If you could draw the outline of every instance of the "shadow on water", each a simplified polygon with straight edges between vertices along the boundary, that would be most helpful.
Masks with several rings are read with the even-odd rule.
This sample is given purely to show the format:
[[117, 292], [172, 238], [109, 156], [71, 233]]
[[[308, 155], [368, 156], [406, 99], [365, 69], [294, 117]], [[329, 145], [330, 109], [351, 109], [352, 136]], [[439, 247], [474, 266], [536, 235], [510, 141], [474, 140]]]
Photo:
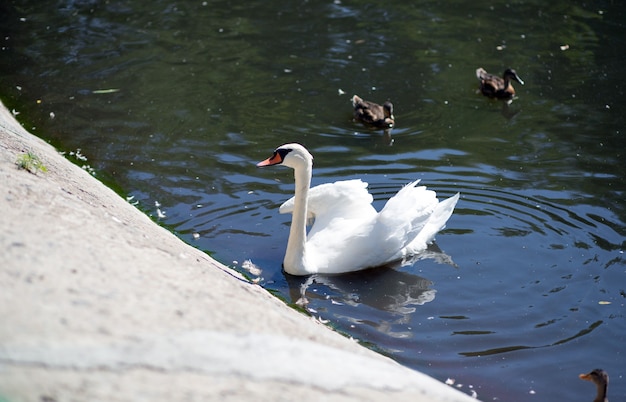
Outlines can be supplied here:
[[[1, 2], [0, 88], [2, 99], [32, 131], [69, 152], [79, 150], [98, 177], [108, 177], [144, 209], [186, 241], [240, 271], [248, 259], [262, 269], [262, 285], [292, 302], [307, 299], [307, 311], [334, 327], [406, 365], [443, 380], [449, 377], [474, 388], [481, 400], [573, 400], [590, 389], [575, 376], [599, 365], [619, 379], [624, 338], [626, 202], [624, 62], [624, 8], [617, 2], [574, 4], [569, 1], [496, 3], [389, 2], [309, 1], [295, 3], [266, 0], [238, 4], [216, 0], [180, 3], [164, 1]], [[458, 267], [427, 258], [399, 267], [343, 276], [285, 277], [280, 268], [291, 218], [277, 213], [278, 206], [293, 194], [293, 174], [286, 168], [260, 172], [254, 165], [279, 145], [293, 140], [304, 144], [315, 157], [313, 184], [360, 177], [367, 181], [377, 209], [405, 183], [419, 178], [442, 199], [460, 191], [461, 199], [445, 230], [436, 239]], [[513, 66], [525, 81], [510, 106], [477, 94], [476, 67], [494, 72]], [[392, 133], [369, 130], [352, 120], [351, 95], [379, 101], [392, 100], [396, 122]], [[626, 386], [615, 380], [610, 391], [626, 395]]]
[[[330, 301], [334, 304], [344, 304], [354, 307], [363, 304], [382, 311], [399, 315], [409, 315], [415, 311], [415, 307], [431, 301], [435, 298], [436, 290], [430, 287], [434, 284], [427, 279], [406, 271], [399, 270], [404, 266], [410, 266], [420, 260], [431, 259], [441, 264], [455, 265], [451, 257], [444, 253], [433, 243], [424, 252], [403, 261], [354, 273], [334, 275], [327, 275], [317, 274], [306, 277], [297, 277], [286, 274], [291, 299], [300, 305], [306, 306], [310, 304], [309, 298], [321, 298], [316, 289], [322, 286], [326, 288], [336, 296]], [[327, 294], [322, 299], [327, 300], [332, 298]]]

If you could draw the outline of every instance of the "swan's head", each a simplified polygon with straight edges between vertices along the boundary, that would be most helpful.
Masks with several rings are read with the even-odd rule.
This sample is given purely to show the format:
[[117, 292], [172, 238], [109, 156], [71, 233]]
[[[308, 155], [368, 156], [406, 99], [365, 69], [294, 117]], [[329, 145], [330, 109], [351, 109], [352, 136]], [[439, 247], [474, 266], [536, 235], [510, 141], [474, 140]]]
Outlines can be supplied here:
[[276, 165], [284, 165], [294, 169], [305, 166], [312, 166], [313, 157], [304, 146], [296, 143], [283, 144], [275, 150], [272, 156], [256, 164], [260, 167]]

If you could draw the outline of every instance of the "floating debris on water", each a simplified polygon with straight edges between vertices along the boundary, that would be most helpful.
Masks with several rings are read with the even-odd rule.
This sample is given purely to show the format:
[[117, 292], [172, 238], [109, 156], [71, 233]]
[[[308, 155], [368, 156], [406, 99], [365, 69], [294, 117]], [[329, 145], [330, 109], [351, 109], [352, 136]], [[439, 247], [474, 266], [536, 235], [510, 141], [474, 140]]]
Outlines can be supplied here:
[[94, 90], [91, 92], [94, 94], [104, 94], [115, 93], [120, 91], [120, 89], [116, 88], [112, 88], [108, 89], [104, 89]]
[[262, 269], [255, 264], [249, 259], [246, 259], [242, 264], [242, 268], [249, 272], [251, 274], [256, 276], [260, 276], [262, 273]]
[[166, 213], [165, 211], [160, 209], [161, 205], [158, 201], [154, 201], [154, 202], [156, 209], [157, 216], [159, 219], [163, 219], [166, 218]]

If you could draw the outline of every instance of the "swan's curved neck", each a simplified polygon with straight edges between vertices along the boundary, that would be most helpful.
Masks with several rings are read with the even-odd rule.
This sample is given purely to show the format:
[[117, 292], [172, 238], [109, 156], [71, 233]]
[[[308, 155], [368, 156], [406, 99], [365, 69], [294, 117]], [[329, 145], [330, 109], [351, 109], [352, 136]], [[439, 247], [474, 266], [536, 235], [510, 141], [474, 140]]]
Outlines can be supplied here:
[[311, 273], [306, 268], [306, 231], [307, 209], [307, 201], [309, 189], [311, 181], [312, 167], [312, 163], [308, 162], [294, 168], [295, 187], [294, 206], [290, 231], [287, 247], [283, 263], [284, 268], [287, 273], [295, 275], [305, 275]]

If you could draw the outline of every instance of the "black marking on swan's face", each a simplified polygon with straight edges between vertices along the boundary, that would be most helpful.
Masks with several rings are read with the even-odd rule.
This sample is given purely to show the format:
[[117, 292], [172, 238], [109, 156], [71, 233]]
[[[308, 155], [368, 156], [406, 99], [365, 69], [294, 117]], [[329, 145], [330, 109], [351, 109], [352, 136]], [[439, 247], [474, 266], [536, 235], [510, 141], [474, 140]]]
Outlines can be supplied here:
[[277, 156], [277, 154], [280, 159], [281, 163], [282, 163], [288, 154], [294, 150], [291, 148], [286, 148], [278, 147], [274, 152], [274, 154], [273, 158]]

